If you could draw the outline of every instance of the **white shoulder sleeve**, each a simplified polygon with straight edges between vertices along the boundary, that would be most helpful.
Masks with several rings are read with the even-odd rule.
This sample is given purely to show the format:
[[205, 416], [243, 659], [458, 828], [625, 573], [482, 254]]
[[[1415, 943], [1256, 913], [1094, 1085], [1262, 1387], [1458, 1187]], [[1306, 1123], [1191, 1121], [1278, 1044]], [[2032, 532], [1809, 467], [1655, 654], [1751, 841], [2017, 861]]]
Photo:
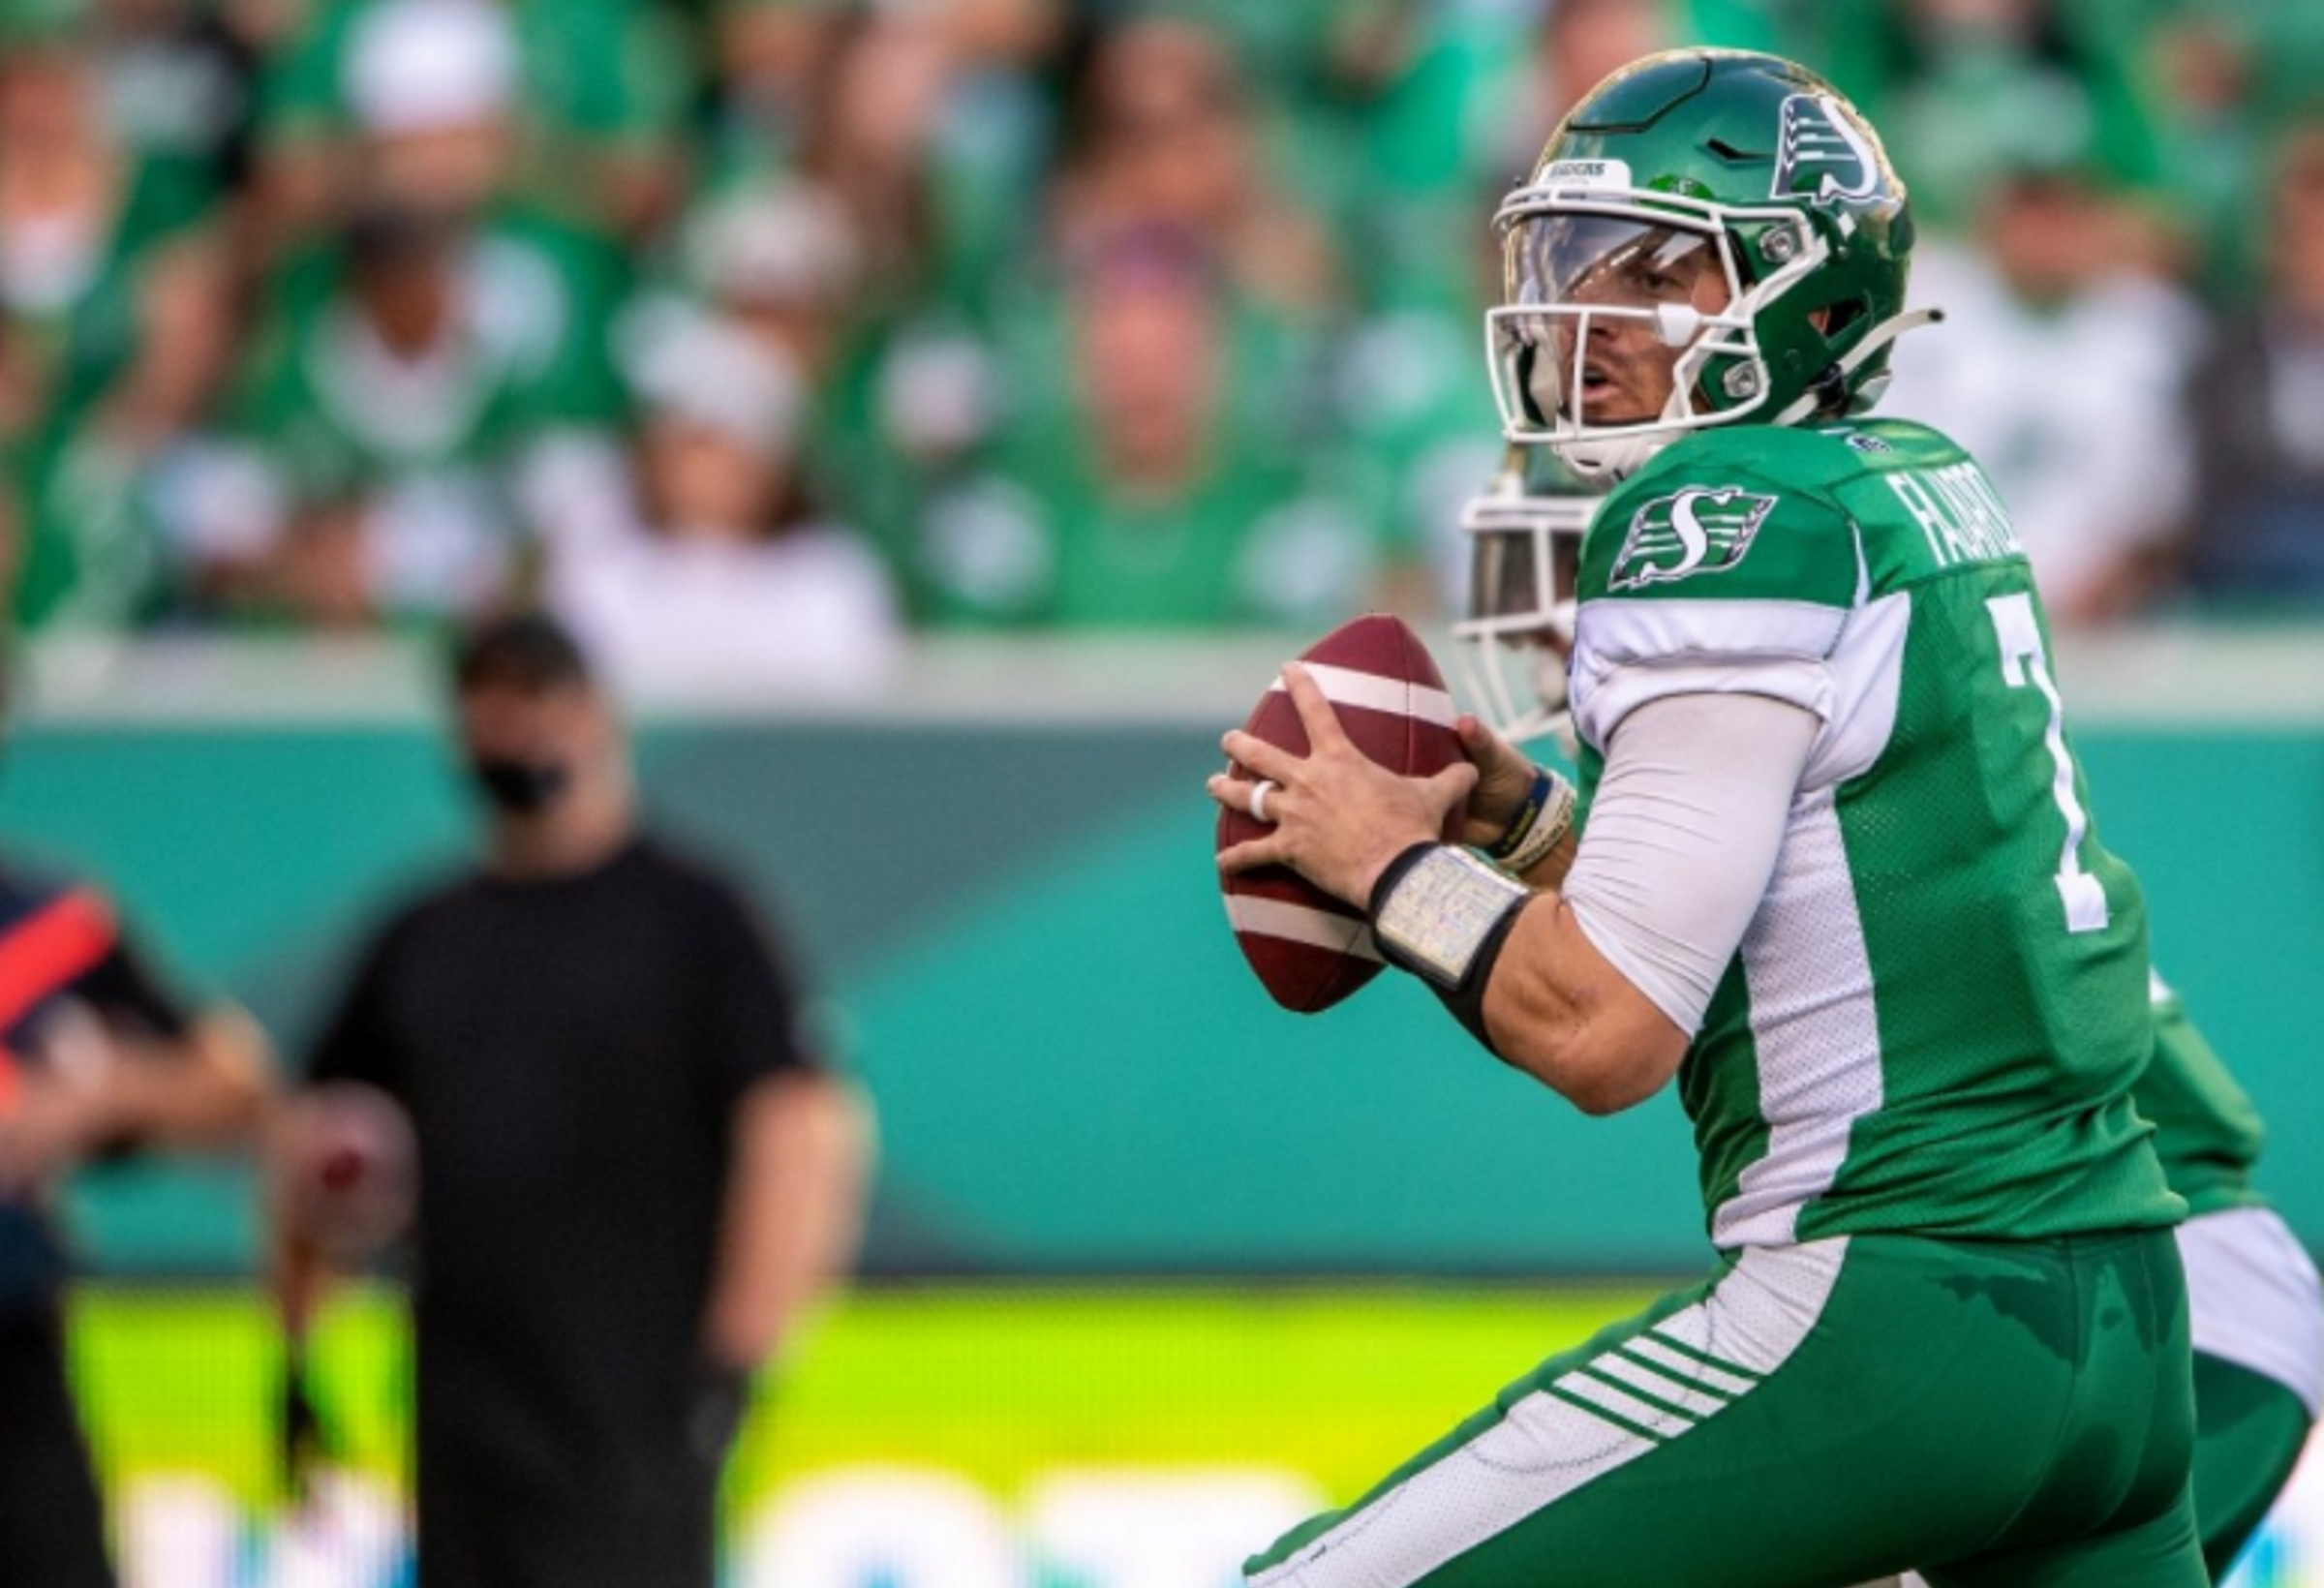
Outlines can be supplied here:
[[1690, 1036], [1697, 1031], [1715, 990], [1755, 916], [1773, 873], [1793, 801], [1821, 723], [1816, 713], [1768, 693], [1686, 693], [1649, 701], [1627, 715], [1615, 733], [1564, 894], [1583, 932], [1615, 968]]

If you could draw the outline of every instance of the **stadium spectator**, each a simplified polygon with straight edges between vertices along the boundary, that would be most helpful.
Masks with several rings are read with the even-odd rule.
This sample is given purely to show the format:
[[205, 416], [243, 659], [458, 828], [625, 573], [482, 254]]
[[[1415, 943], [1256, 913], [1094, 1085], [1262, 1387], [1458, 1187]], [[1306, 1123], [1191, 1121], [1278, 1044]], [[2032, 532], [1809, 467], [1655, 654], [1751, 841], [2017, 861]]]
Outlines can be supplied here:
[[2262, 229], [2252, 224], [2266, 180], [2268, 126], [2256, 89], [2262, 74], [2260, 27], [2247, 7], [2238, 14], [2206, 4], [2176, 9], [2159, 18], [2144, 51], [2152, 93], [2162, 190], [2168, 197], [2175, 269], [2212, 303], [2231, 302], [2256, 290], [2261, 273], [2256, 254]]
[[[825, 1067], [799, 993], [772, 939], [733, 886], [644, 830], [621, 727], [573, 641], [550, 619], [522, 615], [488, 621], [462, 640], [454, 666], [459, 749], [488, 809], [482, 865], [405, 906], [371, 940], [311, 1055], [309, 1082], [356, 1081], [383, 1090], [407, 1111], [417, 1148], [414, 1433], [418, 1579], [423, 1588], [710, 1588], [717, 1479], [755, 1369], [780, 1351], [801, 1311], [850, 1251], [861, 1193], [863, 1130], [852, 1092]], [[289, 1333], [301, 1339], [326, 1273], [307, 1232], [284, 1220], [276, 1269]]]
[[138, 486], [147, 460], [195, 415], [224, 363], [227, 344], [222, 258], [206, 223], [205, 193], [139, 161], [107, 122], [101, 81], [80, 19], [72, 9], [37, 4], [9, 12], [0, 38], [0, 455], [17, 532], [12, 554], [14, 616], [23, 626], [120, 627], [142, 616], [154, 598], [159, 565]]
[[1104, 249], [1125, 229], [1167, 227], [1199, 241], [1216, 269], [1241, 292], [1286, 316], [1312, 319], [1342, 302], [1348, 286], [1332, 237], [1272, 173], [1251, 87], [1221, 38], [1189, 21], [1158, 17], [1126, 22], [1100, 39], [1076, 91], [1075, 120], [1054, 190], [1050, 223], [1053, 253], [1069, 263]]
[[2057, 147], [2089, 154], [2110, 182], [2143, 190], [2156, 178], [2159, 163], [2136, 57], [2143, 31], [2110, 28], [2094, 19], [2098, 10], [2063, 0], [1884, 0], [1877, 5], [1813, 9], [1804, 19], [1814, 57], [1826, 63], [1829, 76], [1890, 132], [1923, 226], [1950, 235], [1970, 229], [1987, 188], [2018, 164], [2028, 137], [2055, 138]]
[[1031, 384], [981, 466], [938, 481], [920, 514], [910, 565], [925, 610], [938, 623], [1075, 627], [1174, 627], [1318, 623], [1362, 602], [1382, 561], [1372, 526], [1348, 501], [1317, 488], [1298, 455], [1284, 402], [1270, 402], [1274, 325], [1232, 295], [1197, 239], [1151, 229], [1116, 236], [1072, 270], [1060, 317], [1021, 324], [1012, 368], [1065, 360], [1061, 401], [1036, 407]]
[[190, 204], [232, 203], [247, 182], [256, 111], [257, 76], [266, 46], [263, 7], [248, 3], [212, 5], [187, 0], [91, 0], [88, 47], [99, 74], [108, 120], [151, 179], [187, 193]]
[[1672, 46], [1682, 36], [1669, 0], [1562, 0], [1547, 10], [1525, 60], [1523, 76], [1510, 96], [1510, 114], [1492, 123], [1504, 133], [1493, 152], [1492, 180], [1505, 180], [1509, 172], [1526, 169], [1567, 111], [1612, 70], [1648, 52]]
[[49, 1208], [59, 1182], [79, 1164], [143, 1145], [228, 1147], [251, 1136], [258, 1122], [266, 1078], [263, 1040], [244, 1013], [226, 1003], [198, 1008], [159, 977], [132, 943], [110, 902], [96, 889], [42, 876], [12, 864], [0, 867], [0, 962], [8, 972], [0, 996], [0, 1581], [51, 1588], [110, 1588], [101, 1501], [67, 1375], [61, 1298], [68, 1266]]
[[483, 198], [515, 194], [578, 228], [635, 238], [668, 216], [683, 190], [688, 160], [679, 136], [695, 77], [679, 24], [660, 4], [608, 0], [320, 0], [295, 38], [270, 60], [262, 86], [260, 169], [273, 228], [288, 236], [324, 234], [345, 215], [353, 177], [389, 162], [466, 169]]
[[2152, 596], [2164, 570], [2164, 545], [2188, 502], [2189, 481], [2180, 401], [2201, 328], [2197, 308], [2178, 289], [2135, 263], [2134, 222], [2093, 166], [2022, 149], [2018, 165], [1995, 185], [1982, 206], [1981, 252], [1931, 243], [1920, 252], [1911, 283], [1914, 300], [1946, 311], [1945, 334], [1900, 341], [1883, 411], [1927, 422], [1953, 437], [1976, 457], [1998, 489], [2034, 566], [2051, 618], [2064, 626], [2122, 617]]
[[520, 576], [529, 549], [514, 481], [538, 443], [616, 411], [619, 393], [595, 366], [594, 338], [569, 331], [537, 258], [469, 232], [443, 211], [382, 205], [357, 215], [321, 267], [328, 285], [307, 304], [290, 304], [254, 349], [223, 432], [180, 458], [168, 502], [168, 523], [191, 597], [205, 609], [266, 615], [328, 628], [475, 611], [502, 596]]
[[989, 353], [984, 338], [961, 316], [938, 307], [903, 305], [883, 316], [863, 290], [862, 249], [855, 222], [839, 198], [804, 177], [771, 176], [735, 183], [705, 197], [687, 217], [679, 234], [674, 288], [645, 294], [626, 312], [617, 340], [632, 359], [670, 327], [698, 320], [704, 308], [804, 382], [806, 410], [793, 463], [810, 492], [890, 547], [904, 539], [915, 472], [951, 465], [987, 439], [995, 416]]
[[2222, 319], [2192, 379], [2186, 412], [2191, 426], [2197, 485], [2181, 547], [2186, 576], [2197, 594], [2250, 604], [2277, 602], [2324, 603], [2324, 118], [2297, 127], [2285, 136], [2273, 167], [2266, 290], [2258, 301]]
[[192, 605], [338, 627], [478, 610], [523, 580], [531, 552], [514, 484], [536, 443], [572, 431], [609, 428], [623, 412], [605, 331], [627, 270], [615, 252], [519, 200], [510, 184], [518, 45], [505, 15], [483, 0], [380, 0], [352, 20], [346, 47], [348, 107], [364, 132], [355, 209], [339, 234], [282, 269], [216, 434], [182, 457], [165, 492], [169, 534]]
[[551, 601], [625, 691], [764, 699], [787, 693], [859, 689], [882, 678], [901, 647], [899, 603], [883, 564], [860, 535], [820, 512], [799, 469], [808, 395], [795, 366], [721, 321], [698, 314], [663, 323], [638, 352], [630, 379], [643, 414], [627, 476], [612, 489], [572, 491], [563, 522], [551, 524]]

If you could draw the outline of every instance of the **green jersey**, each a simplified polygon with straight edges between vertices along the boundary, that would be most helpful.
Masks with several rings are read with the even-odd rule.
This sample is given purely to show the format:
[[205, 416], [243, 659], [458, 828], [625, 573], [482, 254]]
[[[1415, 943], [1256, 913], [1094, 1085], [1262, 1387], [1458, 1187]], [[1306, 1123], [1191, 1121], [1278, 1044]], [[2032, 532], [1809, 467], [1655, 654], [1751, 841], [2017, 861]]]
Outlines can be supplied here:
[[1667, 447], [1603, 504], [1584, 544], [1572, 687], [1585, 789], [1594, 789], [1605, 748], [1625, 714], [1661, 697], [1728, 691], [1785, 698], [1821, 718], [1769, 886], [1681, 1067], [1680, 1093], [1695, 1126], [1714, 1243], [1725, 1249], [1879, 1231], [2007, 1239], [2176, 1223], [2184, 1214], [2128, 1095], [2151, 1051], [2146, 914], [2135, 877], [2098, 843], [2048, 661], [2047, 631], [2027, 562], [1989, 481], [1957, 445], [1915, 423], [1881, 422], [1806, 430], [1759, 426], [1696, 433]]
[[2156, 1127], [2156, 1143], [2171, 1186], [2187, 1202], [2191, 1214], [2205, 1214], [2232, 1207], [2266, 1205], [2248, 1178], [2264, 1143], [2264, 1128], [2256, 1108], [2190, 1020], [2177, 994], [2156, 976], [2150, 980], [2155, 1027], [2153, 1054], [2131, 1096], [2140, 1115]]

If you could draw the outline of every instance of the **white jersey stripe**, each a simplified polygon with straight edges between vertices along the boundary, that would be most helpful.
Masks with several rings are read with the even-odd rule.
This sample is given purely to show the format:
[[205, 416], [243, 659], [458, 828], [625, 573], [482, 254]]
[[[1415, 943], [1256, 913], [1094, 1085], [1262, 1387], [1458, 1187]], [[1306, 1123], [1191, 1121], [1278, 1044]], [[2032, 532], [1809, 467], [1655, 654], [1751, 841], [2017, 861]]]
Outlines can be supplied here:
[[[1250, 1588], [1407, 1588], [1449, 1562], [1584, 1485], [1684, 1437], [1731, 1404], [1708, 1397], [1698, 1422], [1642, 1403], [1576, 1371], [1554, 1380], [1554, 1387], [1654, 1432], [1657, 1438], [1632, 1431], [1543, 1390], [1521, 1397], [1486, 1431], [1407, 1478], [1300, 1548], [1281, 1564], [1249, 1579]], [[1839, 1277], [1849, 1242], [1844, 1237], [1789, 1248], [1747, 1250], [1703, 1299], [1655, 1324], [1657, 1330], [1758, 1373], [1770, 1373], [1810, 1336]], [[1606, 1366], [1612, 1347], [1592, 1363]]]
[[1224, 895], [1230, 922], [1235, 932], [1272, 937], [1377, 962], [1383, 960], [1365, 921], [1297, 903], [1247, 895]]
[[[1330, 665], [1310, 662], [1302, 664], [1325, 695], [1335, 707], [1344, 706], [1411, 718], [1448, 728], [1455, 722], [1458, 711], [1448, 691], [1383, 676]], [[1270, 687], [1270, 692], [1283, 690], [1285, 686], [1279, 676]]]
[[1741, 949], [1758, 1067], [1758, 1111], [1769, 1128], [1764, 1155], [1741, 1171], [1734, 1193], [1713, 1215], [1713, 1242], [1722, 1248], [1792, 1243], [1801, 1208], [1831, 1188], [1845, 1160], [1855, 1120], [1880, 1109], [1885, 1093], [1872, 971], [1833, 794], [1828, 787], [1797, 802], [1773, 878]]

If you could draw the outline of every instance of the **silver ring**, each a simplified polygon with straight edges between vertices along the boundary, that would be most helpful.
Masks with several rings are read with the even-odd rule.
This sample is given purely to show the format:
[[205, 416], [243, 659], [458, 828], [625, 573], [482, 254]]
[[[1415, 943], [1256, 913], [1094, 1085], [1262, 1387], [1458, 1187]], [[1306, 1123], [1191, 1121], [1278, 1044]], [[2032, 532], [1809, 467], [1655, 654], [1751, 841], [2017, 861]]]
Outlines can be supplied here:
[[1270, 779], [1262, 779], [1252, 785], [1247, 802], [1248, 811], [1253, 820], [1263, 824], [1273, 825], [1273, 819], [1268, 813], [1267, 803], [1269, 793], [1278, 789], [1279, 785]]

